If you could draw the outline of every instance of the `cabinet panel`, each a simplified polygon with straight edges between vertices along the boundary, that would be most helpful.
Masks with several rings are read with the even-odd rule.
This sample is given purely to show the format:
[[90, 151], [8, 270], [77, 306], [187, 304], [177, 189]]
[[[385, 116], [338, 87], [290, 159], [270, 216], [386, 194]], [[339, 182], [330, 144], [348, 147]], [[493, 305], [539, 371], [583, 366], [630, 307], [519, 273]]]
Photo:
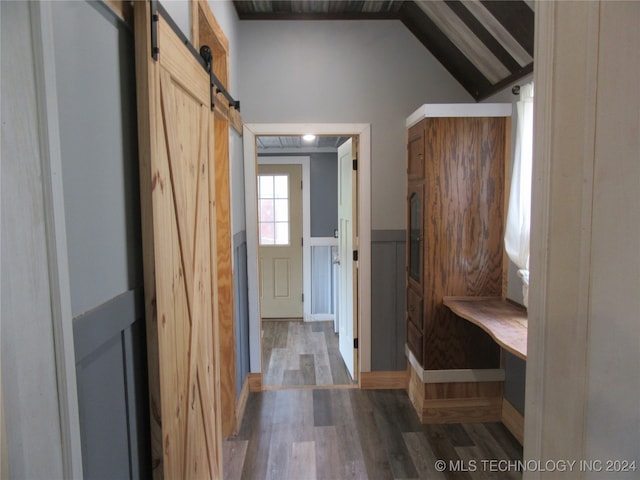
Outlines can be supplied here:
[[418, 291], [422, 291], [423, 287], [424, 253], [424, 187], [423, 183], [417, 184], [410, 183], [408, 187], [407, 216], [407, 260], [408, 284]]
[[[423, 120], [409, 130], [408, 141], [407, 256], [407, 316], [410, 320], [407, 329], [409, 346], [416, 352], [409, 341], [422, 334], [422, 366], [426, 369], [490, 368], [499, 366], [499, 357], [491, 339], [461, 322], [442, 305], [443, 296], [502, 296], [505, 170], [506, 121], [505, 117], [430, 117]], [[419, 306], [423, 311], [419, 318], [414, 313]], [[423, 152], [422, 162], [417, 162], [418, 152]]]
[[407, 342], [410, 349], [419, 361], [423, 358], [423, 336], [414, 324], [410, 320], [407, 323]]
[[418, 180], [424, 178], [424, 120], [409, 129], [408, 136], [408, 157], [407, 172], [409, 180]]
[[409, 318], [416, 327], [422, 332], [423, 328], [423, 307], [422, 294], [418, 294], [411, 287], [407, 291], [407, 313]]

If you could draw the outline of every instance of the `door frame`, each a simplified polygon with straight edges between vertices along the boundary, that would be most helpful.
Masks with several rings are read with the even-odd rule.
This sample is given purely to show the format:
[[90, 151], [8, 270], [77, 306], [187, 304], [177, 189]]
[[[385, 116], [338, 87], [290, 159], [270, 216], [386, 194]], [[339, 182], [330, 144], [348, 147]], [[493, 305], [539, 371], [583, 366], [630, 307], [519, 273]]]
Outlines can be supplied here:
[[358, 199], [359, 276], [357, 297], [358, 305], [358, 325], [359, 339], [358, 372], [369, 372], [371, 368], [371, 200], [371, 143], [370, 124], [358, 123], [268, 123], [243, 125], [243, 137], [247, 250], [249, 330], [250, 370], [253, 374], [261, 372], [261, 345], [258, 279], [257, 213], [256, 208], [257, 195], [256, 188], [257, 158], [256, 137], [263, 135], [302, 135], [311, 132], [317, 135], [348, 136], [359, 136], [358, 174], [359, 178]]
[[[288, 157], [284, 156], [262, 157], [258, 155], [257, 159], [259, 164], [268, 165], [301, 165], [303, 186], [302, 197], [303, 204], [302, 215], [302, 231], [303, 237], [302, 260], [303, 292], [304, 298], [308, 300], [311, 298], [310, 251], [310, 156], [294, 156]], [[310, 300], [303, 303], [303, 320], [307, 322], [310, 318]], [[257, 197], [251, 204], [246, 206], [246, 209], [252, 208], [256, 209], [254, 214], [257, 222]], [[258, 249], [258, 260], [259, 258], [259, 247]]]

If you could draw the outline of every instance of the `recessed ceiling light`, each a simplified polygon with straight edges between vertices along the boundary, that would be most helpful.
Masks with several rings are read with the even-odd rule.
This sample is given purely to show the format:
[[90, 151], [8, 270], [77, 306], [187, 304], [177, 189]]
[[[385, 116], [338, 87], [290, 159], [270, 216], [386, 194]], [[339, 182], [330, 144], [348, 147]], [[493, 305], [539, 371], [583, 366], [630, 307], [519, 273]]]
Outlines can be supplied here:
[[311, 134], [307, 134], [303, 136], [303, 140], [307, 141], [308, 142], [315, 140], [316, 136], [317, 135]]

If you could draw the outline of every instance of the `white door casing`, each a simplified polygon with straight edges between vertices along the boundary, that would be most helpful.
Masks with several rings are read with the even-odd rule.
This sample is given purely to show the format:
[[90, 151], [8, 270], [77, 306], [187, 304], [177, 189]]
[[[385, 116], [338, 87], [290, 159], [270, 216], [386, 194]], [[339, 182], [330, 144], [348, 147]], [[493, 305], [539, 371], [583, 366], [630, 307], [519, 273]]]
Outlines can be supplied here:
[[358, 170], [359, 182], [358, 196], [363, 200], [358, 203], [359, 245], [358, 318], [359, 348], [358, 352], [359, 372], [369, 372], [371, 368], [371, 323], [370, 319], [371, 301], [371, 247], [370, 243], [371, 231], [371, 141], [370, 124], [336, 123], [332, 124], [316, 123], [284, 123], [280, 124], [244, 124], [243, 129], [243, 139], [245, 186], [245, 202], [247, 226], [247, 259], [249, 314], [249, 343], [251, 363], [250, 368], [251, 372], [256, 373], [261, 371], [258, 272], [256, 190], [257, 155], [256, 146], [256, 136], [265, 135], [302, 135], [313, 131], [316, 135], [347, 136], [359, 137], [359, 166]]

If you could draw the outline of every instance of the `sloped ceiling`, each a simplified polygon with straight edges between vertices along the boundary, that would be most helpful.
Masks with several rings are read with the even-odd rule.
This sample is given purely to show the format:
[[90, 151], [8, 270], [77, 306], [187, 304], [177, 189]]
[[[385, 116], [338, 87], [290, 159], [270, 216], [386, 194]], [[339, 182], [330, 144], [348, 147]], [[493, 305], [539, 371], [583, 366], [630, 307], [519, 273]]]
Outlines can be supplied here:
[[483, 0], [353, 1], [328, 0], [286, 1], [236, 0], [234, 5], [241, 20], [400, 20], [476, 100], [482, 100], [527, 74], [533, 71], [534, 13], [532, 0], [507, 0], [487, 1]]

